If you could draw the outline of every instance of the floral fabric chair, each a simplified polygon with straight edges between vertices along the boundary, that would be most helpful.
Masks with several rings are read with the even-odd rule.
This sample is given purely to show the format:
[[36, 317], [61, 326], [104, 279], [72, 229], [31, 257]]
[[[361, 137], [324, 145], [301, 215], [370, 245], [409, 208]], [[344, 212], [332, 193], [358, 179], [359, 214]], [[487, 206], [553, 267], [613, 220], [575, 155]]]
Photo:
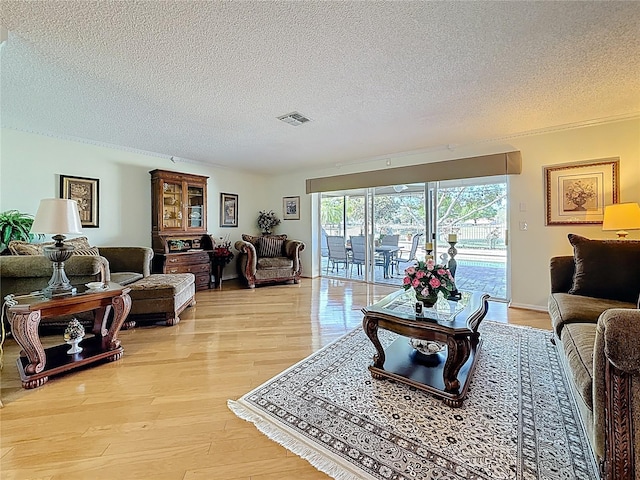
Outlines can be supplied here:
[[253, 288], [257, 285], [263, 284], [288, 282], [299, 283], [302, 270], [300, 258], [300, 252], [304, 250], [305, 244], [300, 241], [287, 239], [287, 235], [276, 235], [254, 236], [243, 234], [242, 240], [235, 242], [235, 248], [240, 252], [237, 261], [238, 272], [246, 281], [249, 288]]

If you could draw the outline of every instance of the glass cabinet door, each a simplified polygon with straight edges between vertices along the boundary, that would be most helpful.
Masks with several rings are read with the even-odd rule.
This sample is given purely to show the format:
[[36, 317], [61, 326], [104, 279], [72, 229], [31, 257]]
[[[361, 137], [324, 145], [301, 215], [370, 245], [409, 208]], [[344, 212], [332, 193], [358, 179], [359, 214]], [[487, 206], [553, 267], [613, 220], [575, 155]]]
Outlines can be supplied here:
[[203, 187], [191, 185], [187, 185], [187, 228], [200, 228], [203, 226], [204, 208], [204, 191]]
[[175, 183], [163, 182], [163, 224], [164, 228], [173, 229], [171, 228], [182, 229], [183, 225], [183, 191], [181, 183]]

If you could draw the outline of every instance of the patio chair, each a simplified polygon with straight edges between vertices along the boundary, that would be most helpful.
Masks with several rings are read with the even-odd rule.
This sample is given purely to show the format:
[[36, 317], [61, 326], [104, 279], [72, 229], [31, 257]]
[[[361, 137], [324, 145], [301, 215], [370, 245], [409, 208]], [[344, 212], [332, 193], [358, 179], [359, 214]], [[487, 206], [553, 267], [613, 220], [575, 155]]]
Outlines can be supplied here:
[[364, 236], [352, 236], [350, 237], [352, 256], [351, 261], [350, 272], [350, 276], [354, 263], [357, 267], [357, 274], [360, 275], [362, 274], [361, 266], [365, 264], [365, 245]]
[[[352, 254], [350, 272], [354, 264], [357, 265], [357, 270], [358, 276], [362, 274], [361, 266], [365, 264], [366, 256], [366, 245], [364, 236], [359, 235], [359, 236], [350, 236]], [[374, 261], [375, 266], [385, 266], [384, 259], [385, 258], [376, 256], [374, 257], [375, 263]]]
[[[386, 246], [393, 246], [397, 247], [399, 244], [399, 239], [400, 235], [396, 234], [397, 235], [384, 235], [381, 240], [381, 245]], [[399, 252], [394, 252], [391, 256], [390, 264], [391, 270], [392, 277], [394, 273], [394, 267], [396, 264], [396, 260]], [[381, 260], [384, 261], [384, 259]], [[381, 255], [376, 255], [379, 256]]]
[[[417, 260], [416, 255], [417, 250], [420, 240], [424, 233], [418, 233], [413, 236], [412, 245], [408, 255], [405, 259], [400, 256], [396, 257], [395, 261], [395, 265], [398, 272], [401, 272], [401, 268], [400, 264], [405, 264], [412, 263]], [[403, 265], [402, 270], [407, 267]]]
[[339, 270], [339, 264], [345, 264], [345, 271], [349, 264], [350, 259], [346, 249], [345, 240], [344, 236], [327, 236], [328, 257], [326, 270], [328, 275], [329, 267], [330, 262], [332, 273], [335, 267]]

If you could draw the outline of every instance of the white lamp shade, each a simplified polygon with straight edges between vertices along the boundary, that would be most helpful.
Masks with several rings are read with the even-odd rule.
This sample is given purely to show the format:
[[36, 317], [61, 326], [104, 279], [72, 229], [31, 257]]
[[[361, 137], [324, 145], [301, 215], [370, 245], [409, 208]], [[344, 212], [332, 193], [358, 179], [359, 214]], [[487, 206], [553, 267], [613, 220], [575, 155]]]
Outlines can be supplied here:
[[42, 199], [31, 228], [31, 233], [54, 234], [81, 234], [81, 222], [77, 202], [73, 200], [63, 199]]
[[640, 229], [640, 206], [636, 203], [620, 203], [618, 204], [609, 205], [605, 207], [602, 230], [623, 230]]

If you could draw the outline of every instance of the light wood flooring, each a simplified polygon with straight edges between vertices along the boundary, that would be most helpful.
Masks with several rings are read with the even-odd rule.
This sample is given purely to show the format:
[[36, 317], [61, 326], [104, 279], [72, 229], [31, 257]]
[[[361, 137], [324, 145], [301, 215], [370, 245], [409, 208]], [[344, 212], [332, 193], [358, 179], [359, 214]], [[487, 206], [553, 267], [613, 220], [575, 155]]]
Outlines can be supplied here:
[[[362, 319], [361, 308], [378, 300], [392, 291], [393, 287], [368, 285], [345, 280], [303, 279], [301, 284], [261, 287], [249, 291], [234, 281], [225, 281], [222, 290], [198, 292], [196, 306], [183, 312], [180, 323], [174, 327], [148, 326], [121, 332], [120, 337], [125, 350], [124, 356], [119, 362], [103, 364], [50, 379], [42, 388], [22, 390], [15, 363], [19, 350], [12, 338], [6, 341], [0, 393], [4, 408], [0, 409], [0, 475], [1, 479], [77, 479], [230, 480], [323, 479], [328, 478], [306, 462], [265, 437], [251, 424], [236, 417], [227, 407], [227, 400], [237, 398], [360, 324]], [[547, 313], [506, 308], [505, 304], [492, 302], [486, 319], [551, 329]], [[61, 335], [44, 337], [45, 346], [61, 343]]]

